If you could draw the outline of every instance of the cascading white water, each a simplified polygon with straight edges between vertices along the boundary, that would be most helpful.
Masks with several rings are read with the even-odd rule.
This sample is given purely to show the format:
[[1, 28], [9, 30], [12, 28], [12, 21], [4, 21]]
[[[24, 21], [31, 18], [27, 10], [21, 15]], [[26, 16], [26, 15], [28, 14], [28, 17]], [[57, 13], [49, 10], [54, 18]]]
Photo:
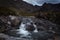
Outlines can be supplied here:
[[35, 28], [34, 32], [38, 32], [37, 27], [34, 23], [33, 25]]
[[26, 30], [25, 29], [25, 25], [27, 24], [20, 23], [22, 24], [18, 27], [21, 27], [17, 30], [20, 32], [17, 33], [23, 35], [20, 37], [25, 37], [29, 35], [30, 33]]
[[[18, 31], [18, 34], [21, 34], [20, 37], [29, 37], [31, 36], [28, 36], [32, 34], [27, 30], [26, 29], [26, 25], [32, 25], [31, 24], [31, 22], [34, 22], [32, 20], [28, 19], [30, 21], [26, 22], [25, 21], [25, 20], [21, 22], [21, 26], [20, 24]], [[34, 23], [32, 24], [35, 28], [35, 30], [31, 32], [38, 32], [36, 25]], [[26, 21], [27, 21], [27, 20], [26, 19]], [[29, 27], [30, 26], [28, 26], [28, 27]]]

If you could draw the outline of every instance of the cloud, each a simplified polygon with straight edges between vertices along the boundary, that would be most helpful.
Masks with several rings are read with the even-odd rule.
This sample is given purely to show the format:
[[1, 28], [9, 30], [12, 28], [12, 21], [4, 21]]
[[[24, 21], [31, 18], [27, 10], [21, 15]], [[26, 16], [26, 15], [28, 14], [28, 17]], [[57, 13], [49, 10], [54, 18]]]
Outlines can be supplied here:
[[45, 3], [52, 3], [53, 4], [60, 3], [60, 0], [22, 0], [33, 5], [36, 5], [41, 6]]
[[42, 6], [42, 4], [38, 3], [37, 0], [22, 0], [33, 5], [37, 5]]

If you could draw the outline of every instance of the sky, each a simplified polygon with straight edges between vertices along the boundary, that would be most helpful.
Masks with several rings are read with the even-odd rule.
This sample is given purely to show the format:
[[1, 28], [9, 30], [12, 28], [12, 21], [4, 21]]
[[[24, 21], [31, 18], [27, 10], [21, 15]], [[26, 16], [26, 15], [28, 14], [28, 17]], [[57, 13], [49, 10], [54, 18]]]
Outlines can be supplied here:
[[33, 5], [36, 5], [41, 6], [45, 3], [50, 3], [55, 4], [60, 3], [60, 0], [22, 0]]

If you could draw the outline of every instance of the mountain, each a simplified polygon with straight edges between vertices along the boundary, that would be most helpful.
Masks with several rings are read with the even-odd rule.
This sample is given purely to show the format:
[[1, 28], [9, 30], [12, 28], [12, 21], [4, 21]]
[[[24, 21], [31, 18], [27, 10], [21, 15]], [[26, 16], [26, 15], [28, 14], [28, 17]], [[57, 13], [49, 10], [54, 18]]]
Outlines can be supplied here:
[[[19, 12], [19, 14], [22, 14], [22, 15], [30, 15], [31, 14], [31, 15], [34, 15], [34, 16], [37, 15], [38, 16], [38, 18], [41, 18], [41, 17], [45, 19], [47, 19], [51, 21], [56, 22], [57, 23], [60, 24], [59, 20], [60, 20], [59, 17], [60, 17], [60, 3], [59, 4], [44, 3], [42, 6], [37, 6], [37, 5], [36, 6], [33, 6], [33, 5], [29, 4], [21, 0], [0, 0], [0, 7], [7, 7], [7, 8], [11, 8], [11, 10], [15, 10], [16, 9]], [[16, 8], [14, 9], [14, 8]], [[11, 7], [12, 7], [12, 8]], [[57, 21], [57, 22], [56, 21]]]
[[37, 6], [34, 6], [25, 2], [21, 0], [0, 0], [0, 6], [11, 7], [17, 8], [17, 9], [29, 12], [31, 12], [41, 9]]
[[58, 4], [54, 4], [48, 3], [44, 3], [42, 7], [42, 11], [49, 11], [47, 10], [54, 11], [60, 11], [60, 3]]
[[29, 12], [34, 12], [39, 10], [40, 11], [49, 11], [47, 10], [56, 11], [60, 11], [60, 4], [55, 4], [45, 3], [41, 6], [36, 6], [38, 5], [34, 6], [25, 2], [21, 0], [0, 0], [0, 6], [12, 7], [16, 8], [20, 10], [23, 10]]
[[60, 18], [59, 20], [60, 16], [60, 3], [58, 4], [45, 3], [44, 3], [42, 7], [41, 5], [41, 9], [38, 11], [36, 12], [39, 12], [37, 16], [37, 18], [43, 18], [51, 21], [55, 23], [60, 25]]

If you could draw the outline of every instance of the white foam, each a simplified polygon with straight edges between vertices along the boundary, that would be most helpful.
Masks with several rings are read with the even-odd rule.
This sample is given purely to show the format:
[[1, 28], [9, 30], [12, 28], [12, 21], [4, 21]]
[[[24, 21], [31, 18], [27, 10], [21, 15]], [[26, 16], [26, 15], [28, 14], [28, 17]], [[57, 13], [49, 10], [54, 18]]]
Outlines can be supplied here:
[[20, 28], [17, 30], [19, 31], [18, 34], [22, 34], [22, 36], [28, 36], [30, 33], [26, 30], [25, 29], [25, 24], [21, 23]]
[[33, 25], [35, 28], [36, 29], [32, 32], [38, 32], [37, 27], [34, 23]]

